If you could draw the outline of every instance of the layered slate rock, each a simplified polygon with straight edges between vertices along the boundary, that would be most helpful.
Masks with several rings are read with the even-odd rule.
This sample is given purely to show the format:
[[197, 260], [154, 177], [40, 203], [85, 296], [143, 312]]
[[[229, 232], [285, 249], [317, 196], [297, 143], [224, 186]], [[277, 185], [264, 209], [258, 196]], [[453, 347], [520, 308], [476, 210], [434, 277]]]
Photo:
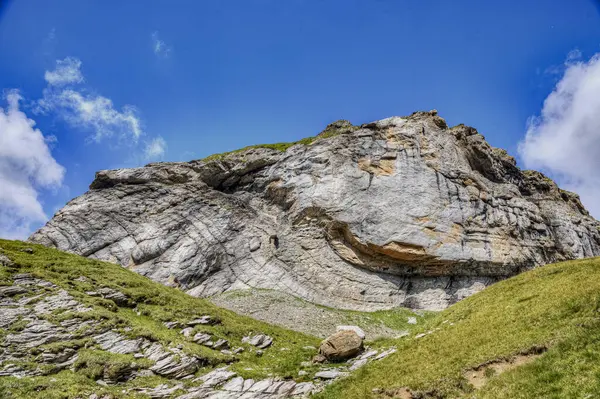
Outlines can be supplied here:
[[30, 238], [33, 242], [120, 264], [163, 283], [180, 288], [193, 295], [206, 297], [233, 289], [252, 287], [281, 290], [314, 302], [342, 308], [372, 310], [403, 306], [438, 310], [482, 289], [489, 284], [535, 266], [558, 261], [600, 255], [600, 226], [583, 207], [577, 195], [560, 189], [554, 182], [536, 171], [522, 171], [505, 151], [491, 147], [475, 129], [462, 125], [450, 128], [434, 111], [416, 113], [408, 117], [393, 117], [358, 127], [343, 121], [329, 126], [320, 136], [283, 150], [257, 147], [201, 160], [178, 163], [154, 163], [141, 168], [99, 171], [88, 192], [70, 202]]

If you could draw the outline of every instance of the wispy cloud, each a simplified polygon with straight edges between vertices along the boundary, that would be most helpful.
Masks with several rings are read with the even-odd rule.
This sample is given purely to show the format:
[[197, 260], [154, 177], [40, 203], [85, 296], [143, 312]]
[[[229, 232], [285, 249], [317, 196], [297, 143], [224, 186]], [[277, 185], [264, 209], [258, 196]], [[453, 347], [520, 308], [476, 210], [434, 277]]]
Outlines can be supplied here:
[[61, 117], [72, 126], [84, 130], [91, 130], [93, 134], [92, 139], [98, 142], [105, 138], [116, 135], [120, 138], [130, 138], [135, 142], [142, 134], [141, 122], [137, 115], [136, 107], [128, 105], [122, 107], [121, 111], [115, 109], [112, 101], [105, 97], [97, 95], [86, 95], [74, 90], [69, 89], [54, 93], [48, 94], [46, 98], [51, 107], [60, 113]]
[[568, 66], [572, 63], [581, 60], [581, 59], [583, 55], [582, 53], [579, 49], [575, 49], [570, 51], [567, 55], [566, 62], [564, 63]]
[[27, 117], [19, 108], [21, 97], [17, 91], [9, 91], [6, 96], [7, 108], [0, 108], [0, 188], [0, 237], [25, 239], [31, 232], [31, 224], [48, 220], [38, 197], [40, 188], [51, 188], [61, 186], [65, 170], [52, 156], [49, 147], [49, 142], [56, 142], [56, 137], [50, 136], [45, 138], [40, 130], [35, 128], [35, 122]]
[[525, 137], [519, 145], [519, 153], [526, 167], [544, 170], [555, 177], [566, 189], [577, 192], [586, 206], [595, 217], [600, 217], [600, 141], [600, 53], [585, 61], [581, 60], [582, 55], [578, 50], [568, 54], [563, 75], [551, 94], [546, 98], [540, 115], [530, 119]]
[[159, 34], [158, 31], [154, 31], [151, 36], [153, 49], [154, 52], [157, 56], [166, 58], [169, 57], [172, 50], [172, 48], [159, 38]]
[[74, 88], [77, 84], [82, 83], [84, 79], [81, 69], [82, 62], [78, 59], [73, 57], [68, 57], [63, 60], [58, 60], [56, 69], [52, 71], [46, 71], [45, 76], [48, 86], [44, 91], [43, 98], [38, 101], [38, 110], [45, 112], [53, 111], [71, 126], [82, 130], [92, 132], [91, 138], [97, 142], [109, 137], [116, 136], [120, 139], [130, 140], [135, 143], [143, 133], [142, 124], [135, 106], [125, 105], [119, 111], [114, 105], [111, 99], [97, 94], [89, 93], [85, 88]]
[[68, 57], [63, 60], [56, 60], [56, 69], [52, 71], [46, 71], [44, 77], [48, 84], [54, 86], [61, 86], [71, 84], [83, 83], [84, 79], [80, 69], [81, 67], [81, 62], [78, 58]]
[[42, 50], [44, 55], [46, 56], [50, 56], [54, 51], [54, 49], [56, 45], [56, 29], [52, 28], [43, 40], [42, 43]]
[[166, 141], [161, 137], [157, 137], [148, 142], [147, 141], [144, 151], [144, 156], [145, 160], [160, 160], [164, 156], [167, 146]]

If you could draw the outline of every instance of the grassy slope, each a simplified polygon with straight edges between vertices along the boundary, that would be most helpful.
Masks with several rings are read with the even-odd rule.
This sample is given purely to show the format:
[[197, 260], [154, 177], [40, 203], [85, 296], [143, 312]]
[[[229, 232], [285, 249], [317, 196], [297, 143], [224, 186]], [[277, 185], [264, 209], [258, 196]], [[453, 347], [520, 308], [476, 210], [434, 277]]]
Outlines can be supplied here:
[[[422, 397], [441, 398], [585, 398], [600, 397], [600, 257], [545, 266], [496, 284], [442, 312], [428, 322], [422, 332], [435, 331], [419, 340], [412, 337], [397, 340], [398, 352], [380, 362], [376, 362], [362, 369], [347, 380], [334, 384], [318, 397], [325, 398], [363, 399], [377, 396], [373, 389], [381, 388], [390, 392], [395, 388], [407, 386], [414, 391], [430, 394]], [[463, 376], [466, 371], [490, 360], [512, 356], [537, 346], [548, 346], [548, 351], [532, 362], [490, 378], [482, 389], [474, 390]]]
[[[429, 320], [422, 331], [435, 331], [421, 339], [407, 338], [377, 343], [382, 345], [397, 344], [398, 353], [365, 367], [348, 379], [332, 384], [319, 398], [374, 398], [373, 388], [391, 389], [406, 386], [415, 391], [428, 392], [439, 398], [592, 398], [600, 395], [600, 259], [590, 259], [545, 266], [491, 286], [484, 291], [457, 304]], [[165, 344], [183, 344], [186, 351], [203, 356], [214, 364], [208, 368], [221, 364], [227, 358], [220, 353], [186, 341], [178, 330], [167, 330], [161, 323], [167, 320], [186, 321], [200, 315], [209, 314], [222, 320], [222, 325], [203, 328], [218, 336], [226, 338], [235, 346], [251, 331], [268, 333], [275, 338], [275, 345], [260, 358], [247, 351], [231, 367], [245, 377], [262, 378], [271, 373], [281, 376], [297, 376], [300, 362], [308, 360], [313, 353], [301, 348], [307, 345], [317, 346], [318, 339], [253, 320], [219, 308], [201, 299], [193, 298], [173, 289], [162, 286], [116, 265], [92, 260], [27, 243], [0, 240], [0, 250], [20, 266], [14, 269], [0, 268], [0, 284], [9, 284], [11, 273], [28, 272], [59, 285], [85, 304], [94, 306], [93, 316], [130, 335], [151, 337]], [[0, 377], [0, 393], [8, 390], [18, 393], [16, 397], [47, 398], [74, 397], [78, 394], [98, 387], [84, 372], [94, 370], [90, 367], [77, 374], [67, 371], [52, 376], [20, 379]], [[494, 377], [479, 391], [468, 385], [464, 376], [465, 371], [488, 361], [513, 355], [537, 346], [546, 346], [550, 349], [535, 361]], [[113, 287], [127, 294], [136, 301], [140, 316], [132, 309], [114, 307], [110, 301], [88, 296], [83, 292], [99, 286]], [[160, 377], [150, 377], [145, 381], [137, 379], [129, 384], [151, 386], [164, 382]], [[90, 363], [102, 362], [105, 354], [90, 351], [83, 353]], [[115, 363], [132, 361], [111, 355], [109, 361]], [[123, 386], [105, 390], [118, 396]], [[73, 280], [83, 275], [92, 281], [83, 283]], [[24, 247], [34, 248], [34, 255], [21, 252]], [[133, 331], [125, 332], [122, 328], [133, 327]], [[280, 351], [284, 347], [291, 350]]]
[[[206, 373], [210, 368], [223, 365], [230, 357], [187, 340], [179, 333], [179, 329], [166, 329], [162, 321], [188, 321], [202, 315], [210, 315], [223, 321], [219, 325], [197, 327], [218, 337], [227, 339], [232, 346], [245, 346], [247, 350], [238, 356], [239, 360], [230, 367], [245, 378], [265, 378], [270, 374], [285, 377], [297, 377], [301, 362], [310, 360], [315, 351], [302, 348], [306, 346], [318, 346], [319, 339], [254, 320], [217, 307], [205, 300], [191, 297], [178, 290], [161, 285], [117, 265], [93, 260], [28, 243], [0, 240], [0, 251], [16, 263], [17, 267], [9, 269], [0, 265], [0, 285], [11, 285], [11, 273], [31, 273], [36, 277], [52, 282], [67, 291], [81, 302], [94, 308], [87, 317], [98, 319], [115, 330], [133, 337], [143, 336], [170, 346], [182, 344], [186, 352], [204, 357], [211, 365], [199, 371], [198, 376]], [[113, 362], [117, 368], [119, 362], [129, 363], [133, 360], [129, 355], [123, 357], [100, 351], [85, 350], [83, 360], [87, 359], [89, 364], [77, 374], [68, 371], [46, 377], [18, 379], [0, 376], [0, 393], [10, 391], [21, 397], [67, 398], [86, 391], [86, 388], [99, 390], [93, 379], [86, 378], [85, 374], [92, 374], [98, 363]], [[137, 303], [137, 309], [117, 307], [112, 301], [86, 295], [84, 291], [91, 291], [100, 287], [111, 287], [123, 292]], [[252, 332], [270, 334], [274, 339], [274, 344], [260, 357], [250, 351], [250, 347], [241, 344], [242, 337]], [[153, 381], [143, 381], [139, 378], [128, 384], [144, 383], [153, 386], [166, 381], [157, 376]], [[69, 314], [54, 314], [49, 317], [55, 321], [68, 318]], [[119, 397], [122, 386], [106, 390]], [[74, 281], [81, 276], [88, 277], [89, 282]], [[33, 248], [34, 254], [22, 252], [23, 248]], [[9, 332], [0, 328], [0, 337]]]
[[[239, 313], [249, 315], [256, 319], [312, 335], [325, 337], [335, 331], [336, 326], [343, 325], [354, 325], [359, 326], [366, 332], [367, 340], [381, 340], [384, 336], [395, 337], [405, 332], [415, 330], [416, 326], [408, 322], [409, 318], [413, 317], [417, 319], [420, 324], [434, 316], [437, 312], [421, 311], [416, 311], [406, 308], [397, 308], [386, 310], [366, 312], [338, 309], [312, 303], [291, 295], [274, 290], [262, 289], [246, 289], [229, 291], [211, 298], [211, 302]], [[293, 322], [288, 318], [283, 319], [279, 316], [284, 312], [292, 317]], [[306, 323], [307, 317], [310, 323]]]

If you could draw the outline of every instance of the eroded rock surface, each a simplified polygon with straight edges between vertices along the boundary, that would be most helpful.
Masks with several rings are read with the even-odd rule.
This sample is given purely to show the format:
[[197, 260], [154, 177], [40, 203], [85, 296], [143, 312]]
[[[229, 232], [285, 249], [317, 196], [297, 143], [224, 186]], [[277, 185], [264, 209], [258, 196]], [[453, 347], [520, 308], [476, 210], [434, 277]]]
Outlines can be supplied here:
[[491, 147], [475, 129], [462, 125], [451, 128], [434, 112], [420, 112], [405, 118], [394, 117], [357, 127], [344, 122], [330, 125], [323, 134], [309, 145], [297, 144], [284, 152], [267, 148], [254, 148], [208, 159], [179, 163], [155, 163], [142, 168], [99, 171], [88, 192], [70, 202], [29, 239], [35, 242], [95, 258], [115, 262], [170, 286], [177, 286], [195, 296], [210, 296], [234, 289], [253, 287], [280, 290], [319, 304], [359, 310], [372, 310], [403, 306], [438, 310], [478, 291], [489, 284], [535, 266], [557, 261], [600, 255], [600, 224], [588, 215], [577, 195], [559, 189], [554, 182], [537, 172], [520, 170], [505, 151]]

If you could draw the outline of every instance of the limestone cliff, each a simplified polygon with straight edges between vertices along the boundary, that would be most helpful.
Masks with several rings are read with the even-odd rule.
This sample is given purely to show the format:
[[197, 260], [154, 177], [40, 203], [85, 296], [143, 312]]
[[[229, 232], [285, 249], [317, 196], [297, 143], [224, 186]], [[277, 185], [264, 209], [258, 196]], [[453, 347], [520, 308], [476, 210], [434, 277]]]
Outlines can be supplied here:
[[141, 168], [99, 171], [88, 192], [70, 202], [29, 240], [86, 256], [116, 262], [160, 282], [178, 287], [196, 296], [210, 296], [227, 290], [252, 287], [282, 290], [313, 302], [341, 308], [371, 310], [402, 306], [439, 310], [495, 281], [544, 263], [600, 255], [600, 224], [587, 213], [576, 195], [563, 190], [539, 172], [522, 171], [505, 151], [491, 147], [475, 129], [462, 125], [451, 128], [434, 111], [416, 113], [408, 117], [394, 117], [356, 127], [344, 121], [333, 123], [320, 135], [291, 146], [260, 146], [201, 160], [179, 163], [154, 163]]

